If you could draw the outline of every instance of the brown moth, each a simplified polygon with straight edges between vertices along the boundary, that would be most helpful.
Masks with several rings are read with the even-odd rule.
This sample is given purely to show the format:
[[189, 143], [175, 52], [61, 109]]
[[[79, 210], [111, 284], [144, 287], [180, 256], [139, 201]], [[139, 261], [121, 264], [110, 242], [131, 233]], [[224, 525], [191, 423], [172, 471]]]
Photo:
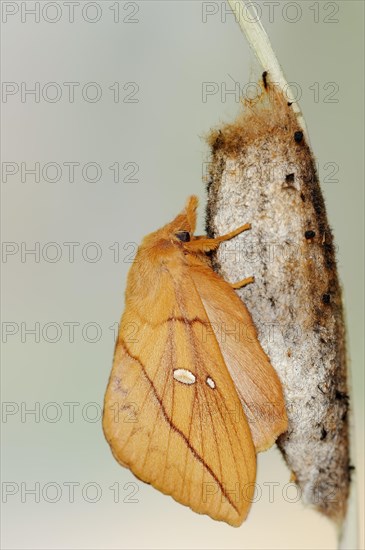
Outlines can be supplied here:
[[103, 424], [105, 436], [117, 461], [130, 469], [139, 478], [197, 512], [238, 527], [246, 517], [252, 500], [256, 472], [256, 452], [268, 449], [287, 428], [287, 419], [280, 380], [259, 343], [251, 316], [234, 290], [252, 282], [252, 276], [232, 285], [212, 270], [207, 254], [251, 227], [248, 223], [215, 239], [195, 235], [197, 198], [193, 196], [188, 199], [185, 209], [171, 222], [143, 239], [128, 275], [125, 297], [125, 310], [121, 319], [113, 366], [105, 397]]

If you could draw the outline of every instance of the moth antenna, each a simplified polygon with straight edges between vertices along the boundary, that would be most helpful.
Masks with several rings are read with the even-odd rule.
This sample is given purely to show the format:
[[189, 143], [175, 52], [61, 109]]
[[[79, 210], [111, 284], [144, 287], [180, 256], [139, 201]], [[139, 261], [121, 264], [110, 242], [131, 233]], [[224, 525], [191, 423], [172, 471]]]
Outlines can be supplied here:
[[190, 232], [193, 233], [195, 232], [196, 224], [197, 212], [198, 201], [199, 203], [198, 197], [195, 195], [191, 195], [193, 196], [189, 196], [186, 202], [185, 209], [187, 220], [190, 227]]

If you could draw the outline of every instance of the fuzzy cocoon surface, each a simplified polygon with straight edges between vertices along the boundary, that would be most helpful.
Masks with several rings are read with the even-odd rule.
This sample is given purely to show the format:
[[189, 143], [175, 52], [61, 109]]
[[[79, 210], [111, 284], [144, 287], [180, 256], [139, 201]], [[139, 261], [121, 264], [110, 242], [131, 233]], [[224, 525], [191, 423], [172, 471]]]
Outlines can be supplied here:
[[237, 292], [248, 308], [258, 329], [260, 341], [283, 384], [289, 421], [289, 430], [279, 438], [278, 444], [291, 471], [302, 492], [303, 500], [340, 524], [345, 514], [349, 487], [348, 395], [346, 376], [345, 331], [340, 287], [338, 281], [332, 233], [329, 226], [313, 158], [292, 108], [280, 92], [270, 84], [263, 86], [259, 102], [246, 104], [245, 111], [234, 123], [212, 132], [209, 138], [212, 158], [208, 188], [207, 231], [210, 236], [221, 235], [246, 222], [252, 223], [252, 229], [221, 245], [213, 260], [213, 267], [225, 279], [232, 282], [254, 275], [255, 282]]

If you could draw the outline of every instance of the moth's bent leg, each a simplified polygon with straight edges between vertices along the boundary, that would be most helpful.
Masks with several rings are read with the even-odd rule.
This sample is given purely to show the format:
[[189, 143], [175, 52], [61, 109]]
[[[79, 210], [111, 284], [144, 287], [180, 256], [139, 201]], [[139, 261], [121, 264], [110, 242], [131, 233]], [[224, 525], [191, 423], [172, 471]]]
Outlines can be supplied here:
[[210, 238], [202, 236], [198, 236], [189, 242], [185, 244], [186, 248], [196, 251], [200, 250], [206, 252], [217, 249], [219, 244], [232, 238], [247, 230], [251, 229], [251, 223], [247, 223], [232, 231], [227, 234], [214, 238]]
[[251, 229], [251, 223], [247, 223], [243, 225], [225, 235], [212, 239], [211, 240], [216, 242], [219, 243], [223, 242], [232, 238], [247, 230]]
[[256, 279], [252, 276], [244, 279], [235, 283], [229, 283], [230, 286], [234, 289], [238, 289], [242, 288], [247, 285], [254, 282], [255, 280]]

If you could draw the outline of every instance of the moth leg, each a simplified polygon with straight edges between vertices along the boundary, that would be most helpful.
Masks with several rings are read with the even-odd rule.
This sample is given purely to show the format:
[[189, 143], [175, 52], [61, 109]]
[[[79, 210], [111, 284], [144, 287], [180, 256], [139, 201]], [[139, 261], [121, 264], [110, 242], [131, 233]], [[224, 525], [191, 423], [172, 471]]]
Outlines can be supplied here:
[[220, 243], [230, 239], [234, 237], [247, 230], [251, 229], [251, 223], [247, 223], [243, 225], [225, 235], [212, 239], [208, 239], [219, 244]]
[[214, 238], [210, 238], [203, 236], [198, 236], [194, 238], [189, 242], [185, 243], [185, 247], [192, 251], [202, 251], [206, 252], [214, 250], [218, 248], [219, 244], [232, 238], [247, 230], [251, 229], [251, 223], [247, 223], [224, 235]]
[[254, 282], [255, 280], [256, 279], [252, 276], [251, 276], [235, 283], [229, 283], [230, 286], [234, 289], [239, 289], [244, 287], [249, 284]]

